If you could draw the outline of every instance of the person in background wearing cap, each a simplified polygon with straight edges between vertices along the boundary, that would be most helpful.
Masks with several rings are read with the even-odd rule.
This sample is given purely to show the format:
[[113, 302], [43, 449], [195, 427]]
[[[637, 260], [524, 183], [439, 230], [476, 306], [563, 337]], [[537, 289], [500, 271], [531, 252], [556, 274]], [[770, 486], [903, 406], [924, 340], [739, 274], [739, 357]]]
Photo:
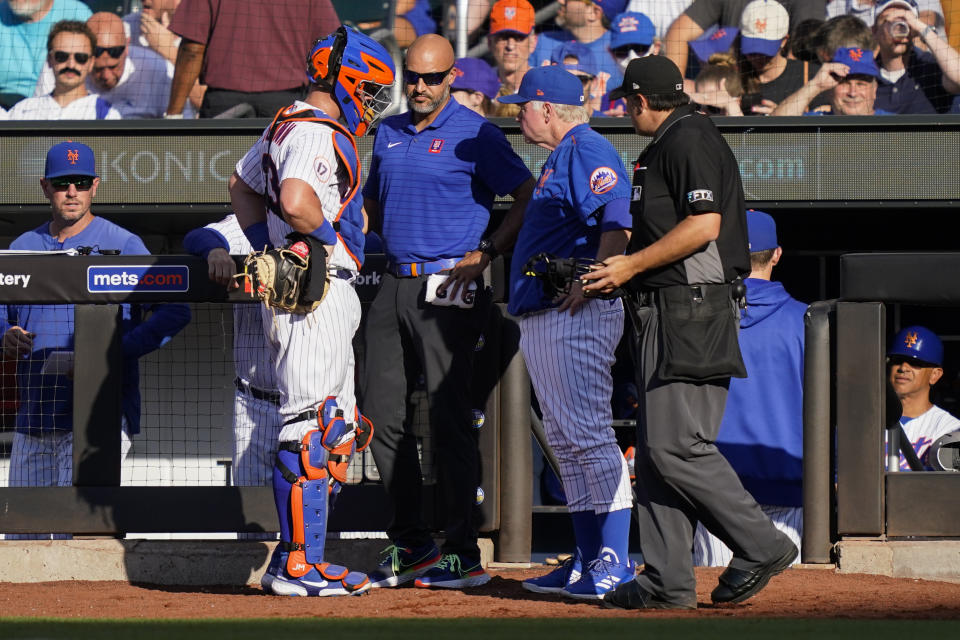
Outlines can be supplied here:
[[[538, 35], [534, 32], [535, 20], [535, 11], [527, 0], [498, 0], [493, 6], [490, 13], [490, 28], [488, 43], [501, 85], [497, 96], [504, 96], [516, 93], [526, 72], [531, 68], [530, 59], [538, 43]], [[519, 109], [514, 105], [504, 104], [497, 102], [494, 115], [501, 117], [515, 117]]]
[[[944, 113], [950, 110], [955, 94], [960, 93], [960, 55], [933, 27], [920, 20], [916, 3], [912, 0], [882, 0], [877, 3], [873, 30], [878, 46], [877, 63], [881, 70], [875, 105], [885, 111], [898, 114], [915, 113]], [[925, 52], [913, 44], [917, 38], [930, 50]]]
[[740, 52], [745, 61], [741, 68], [743, 84], [747, 106], [742, 108], [746, 115], [770, 114], [780, 102], [803, 86], [819, 70], [819, 65], [785, 57], [789, 23], [789, 16], [786, 9], [777, 0], [753, 0], [743, 10], [740, 25]]
[[[0, 328], [4, 358], [16, 360], [20, 403], [11, 455], [9, 486], [67, 486], [72, 485], [74, 305], [52, 305], [0, 304]], [[148, 251], [139, 237], [91, 212], [91, 204], [99, 186], [93, 151], [85, 144], [64, 141], [54, 146], [47, 152], [44, 177], [39, 184], [51, 207], [51, 220], [17, 237], [10, 245], [11, 250], [36, 251], [61, 251], [92, 247], [94, 253], [113, 250], [122, 255], [149, 255]], [[140, 407], [138, 359], [165, 344], [190, 321], [189, 306], [182, 304], [123, 304], [122, 337], [123, 360], [121, 453], [125, 456], [130, 449], [132, 436], [140, 430]]]
[[[875, 107], [879, 71], [870, 51], [857, 47], [838, 49], [831, 62], [823, 64], [813, 79], [778, 105], [771, 115], [892, 115]], [[829, 92], [830, 102], [828, 106], [812, 111], [808, 111], [810, 103], [823, 92]]]
[[[843, 15], [856, 17], [863, 21], [868, 27], [873, 26], [876, 13], [876, 5], [882, 4], [882, 0], [828, 0], [826, 7], [826, 16], [827, 20]], [[940, 0], [917, 0], [918, 11], [920, 20], [926, 24], [938, 28], [941, 36], [946, 35], [943, 29], [945, 22], [943, 9]]]
[[581, 81], [559, 66], [536, 68], [527, 73], [518, 93], [502, 99], [522, 105], [518, 120], [525, 140], [551, 151], [525, 213], [511, 262], [509, 313], [520, 318], [520, 344], [542, 412], [545, 431], [556, 456], [576, 539], [576, 551], [568, 562], [548, 574], [524, 581], [524, 589], [541, 593], [557, 593], [579, 599], [599, 599], [619, 583], [633, 578], [635, 570], [627, 555], [632, 497], [628, 470], [612, 427], [612, 368], [616, 348], [623, 333], [623, 307], [620, 299], [606, 300], [585, 297], [578, 282], [572, 285], [568, 294], [555, 297], [545, 292], [540, 279], [526, 275], [524, 267], [533, 256], [544, 252], [558, 258], [600, 259], [623, 253], [630, 235], [629, 190], [625, 168], [612, 144], [591, 129]]
[[462, 105], [485, 117], [491, 114], [493, 107], [492, 101], [496, 99], [500, 84], [496, 72], [484, 61], [478, 58], [461, 58], [455, 61], [454, 70], [455, 77], [451, 85], [451, 96]]
[[[889, 382], [901, 403], [902, 411], [900, 423], [915, 452], [926, 470], [932, 470], [927, 457], [929, 446], [941, 436], [960, 430], [960, 420], [931, 402], [931, 389], [943, 376], [943, 346], [938, 336], [926, 327], [916, 325], [902, 329], [894, 338], [887, 353], [887, 362], [889, 369]], [[899, 470], [908, 471], [910, 466], [901, 452], [899, 462]]]
[[[534, 187], [534, 180], [499, 128], [449, 97], [456, 58], [450, 42], [438, 34], [419, 37], [406, 52], [403, 80], [409, 111], [385, 118], [378, 127], [363, 196], [370, 229], [382, 236], [388, 263], [364, 327], [366, 361], [361, 369], [358, 404], [377, 429], [371, 448], [388, 496], [393, 518], [387, 532], [391, 541], [369, 578], [373, 587], [393, 587], [412, 580], [417, 587], [461, 589], [482, 585], [491, 579], [481, 565], [476, 501], [480, 464], [471, 393], [476, 345], [488, 322], [491, 298], [482, 281], [483, 270], [501, 253], [513, 245]], [[415, 435], [405, 418], [412, 382], [405, 377], [415, 370], [423, 372], [430, 403], [430, 426], [435, 437], [438, 500], [444, 507], [446, 537], [441, 550], [436, 547], [422, 509], [422, 474]], [[511, 194], [514, 202], [496, 229], [485, 238], [495, 197]]]
[[636, 12], [625, 12], [613, 17], [611, 28], [611, 35], [609, 51], [620, 67], [623, 72], [631, 60], [649, 55], [659, 55], [661, 44], [655, 35], [655, 29], [652, 21], [645, 14]]
[[628, 0], [560, 0], [560, 9], [556, 19], [558, 25], [564, 27], [565, 31], [555, 32], [545, 32], [540, 34], [538, 45], [531, 58], [530, 66], [541, 66], [549, 64], [555, 49], [565, 42], [576, 41], [588, 47], [596, 60], [600, 71], [609, 74], [604, 93], [618, 86], [622, 77], [622, 71], [616, 61], [608, 54], [611, 40], [610, 26], [614, 17], [624, 11]]
[[[778, 243], [776, 225], [772, 217], [762, 211], [748, 210], [746, 214], [750, 255], [751, 273], [746, 280], [746, 306], [741, 312], [740, 348], [749, 377], [731, 379], [724, 415], [716, 444], [736, 472], [743, 484], [780, 531], [786, 534], [798, 548], [801, 544], [802, 524], [803, 384], [806, 304], [791, 298], [781, 283], [771, 281], [772, 270], [781, 260], [782, 250]], [[726, 566], [732, 558], [732, 551], [699, 522], [694, 537], [694, 564], [698, 566]]]
[[552, 65], [561, 67], [580, 79], [583, 86], [585, 101], [584, 105], [591, 116], [598, 116], [605, 115], [605, 105], [608, 101], [604, 100], [606, 83], [608, 79], [608, 73], [600, 71], [594, 56], [589, 47], [578, 42], [570, 41], [556, 47], [550, 61]]
[[94, 64], [94, 52], [97, 43], [96, 36], [86, 24], [76, 21], [60, 21], [54, 25], [48, 38], [46, 63], [52, 71], [52, 85], [43, 94], [22, 100], [12, 107], [8, 115], [10, 120], [89, 120], [120, 119], [121, 115], [107, 100], [88, 91], [85, 82]]
[[744, 197], [737, 159], [709, 117], [695, 111], [683, 89], [683, 74], [669, 58], [660, 56], [637, 59], [629, 64], [622, 84], [611, 97], [627, 97], [627, 111], [638, 134], [654, 137], [635, 163], [631, 209], [633, 225], [629, 254], [606, 257], [603, 267], [583, 275], [585, 292], [611, 292], [624, 285], [632, 293], [628, 299], [635, 325], [634, 357], [640, 400], [635, 464], [639, 530], [645, 570], [603, 598], [606, 606], [629, 609], [664, 608], [691, 609], [698, 605], [692, 558], [693, 522], [701, 521], [736, 553], [710, 596], [715, 603], [740, 603], [760, 591], [772, 577], [790, 565], [799, 551], [786, 535], [780, 533], [750, 495], [715, 445], [731, 377], [746, 376], [736, 339], [739, 322], [736, 298], [742, 298], [740, 279], [750, 272]]
[[[726, 27], [741, 24], [741, 17], [750, 0], [696, 0], [672, 23], [664, 40], [666, 55], [686, 74], [688, 59], [688, 43], [700, 38], [713, 26]], [[790, 29], [807, 19], [823, 19], [826, 0], [778, 0], [789, 12]], [[686, 89], [692, 92], [692, 81], [687, 81]]]

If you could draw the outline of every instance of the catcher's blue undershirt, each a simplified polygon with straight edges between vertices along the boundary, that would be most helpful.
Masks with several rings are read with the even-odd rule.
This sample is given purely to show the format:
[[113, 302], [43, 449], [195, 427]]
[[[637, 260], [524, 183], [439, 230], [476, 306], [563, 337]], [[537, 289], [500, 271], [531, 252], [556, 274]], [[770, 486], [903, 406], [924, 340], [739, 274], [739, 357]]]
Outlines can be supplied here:
[[413, 123], [409, 112], [384, 119], [377, 131], [370, 171], [363, 190], [363, 196], [379, 202], [383, 222], [384, 251], [392, 263], [425, 262], [445, 258], [459, 258], [476, 248], [488, 224], [495, 196], [509, 194], [531, 177], [530, 172], [513, 151], [501, 130], [481, 116], [450, 99], [432, 123], [419, 132]]
[[631, 186], [621, 159], [609, 142], [585, 123], [570, 130], [551, 154], [543, 168], [535, 190], [524, 215], [524, 223], [516, 243], [511, 264], [509, 312], [516, 315], [554, 307], [556, 303], [544, 296], [541, 284], [536, 278], [523, 275], [522, 270], [528, 259], [537, 253], [546, 252], [561, 258], [596, 258], [601, 234], [606, 231], [632, 228], [632, 220], [629, 210]]

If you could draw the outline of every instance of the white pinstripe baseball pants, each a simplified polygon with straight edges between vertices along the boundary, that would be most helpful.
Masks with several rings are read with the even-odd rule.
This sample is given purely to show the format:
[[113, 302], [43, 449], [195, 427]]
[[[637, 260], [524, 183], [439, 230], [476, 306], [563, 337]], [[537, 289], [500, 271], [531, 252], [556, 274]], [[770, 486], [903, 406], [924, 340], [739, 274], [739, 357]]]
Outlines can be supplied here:
[[[709, 532], [702, 524], [698, 522], [693, 541], [693, 560], [695, 566], [727, 566], [733, 557], [733, 552], [720, 540]], [[803, 510], [799, 507], [791, 507], [772, 505], [760, 505], [763, 512], [770, 518], [777, 529], [787, 535], [800, 550], [803, 525]], [[797, 564], [801, 561], [799, 554], [792, 564]]]
[[586, 302], [574, 316], [552, 310], [528, 314], [520, 318], [521, 337], [520, 344], [542, 412], [546, 436], [557, 457], [569, 511], [592, 511], [597, 514], [631, 508], [633, 500], [626, 462], [617, 444], [612, 424], [611, 400], [614, 353], [623, 331], [624, 313], [621, 300], [593, 300]]

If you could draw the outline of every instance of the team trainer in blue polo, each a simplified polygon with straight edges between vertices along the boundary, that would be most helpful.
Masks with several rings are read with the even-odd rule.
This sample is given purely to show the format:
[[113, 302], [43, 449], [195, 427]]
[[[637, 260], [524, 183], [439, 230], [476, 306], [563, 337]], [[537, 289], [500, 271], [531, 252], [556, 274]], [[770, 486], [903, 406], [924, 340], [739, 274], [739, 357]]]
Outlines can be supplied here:
[[[419, 37], [408, 49], [403, 73], [409, 112], [384, 119], [377, 132], [370, 172], [363, 193], [370, 229], [381, 234], [389, 265], [368, 314], [365, 329], [365, 359], [360, 384], [360, 404], [376, 428], [371, 450], [395, 512], [387, 532], [391, 540], [378, 568], [369, 574], [372, 587], [391, 587], [415, 579], [418, 587], [464, 588], [483, 584], [490, 579], [480, 564], [475, 499], [480, 476], [477, 436], [472, 426], [471, 387], [474, 351], [489, 312], [489, 295], [483, 288], [481, 272], [498, 253], [513, 244], [534, 185], [532, 176], [498, 128], [449, 97], [455, 57], [450, 43], [436, 34]], [[424, 372], [441, 508], [445, 515], [443, 548], [438, 551], [421, 511], [422, 477], [415, 434], [405, 422], [408, 393], [417, 371]], [[514, 203], [496, 232], [484, 239], [495, 195], [513, 194]]]
[[540, 279], [524, 275], [524, 264], [542, 252], [558, 258], [602, 259], [625, 251], [633, 222], [629, 210], [630, 186], [622, 161], [611, 143], [589, 127], [581, 80], [561, 67], [539, 67], [526, 73], [517, 94], [501, 98], [502, 102], [523, 103], [518, 119], [526, 141], [551, 150], [524, 217], [511, 262], [509, 312], [520, 317], [521, 346], [542, 412], [547, 438], [556, 455], [578, 547], [571, 560], [545, 576], [524, 581], [523, 586], [530, 591], [561, 594], [580, 599], [598, 599], [622, 581], [633, 579], [635, 570], [627, 555], [632, 497], [628, 470], [612, 427], [612, 368], [624, 325], [624, 311], [621, 299], [585, 298], [578, 282], [558, 298], [545, 291]]

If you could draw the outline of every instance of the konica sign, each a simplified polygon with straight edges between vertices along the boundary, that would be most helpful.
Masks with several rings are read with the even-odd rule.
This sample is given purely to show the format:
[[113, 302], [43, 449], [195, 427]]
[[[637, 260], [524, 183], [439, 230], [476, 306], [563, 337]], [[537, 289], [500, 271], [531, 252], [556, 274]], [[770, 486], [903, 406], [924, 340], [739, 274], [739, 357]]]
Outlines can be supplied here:
[[162, 292], [187, 292], [189, 288], [189, 268], [185, 265], [160, 265], [148, 266], [126, 265], [113, 265], [111, 266], [89, 266], [87, 270], [87, 290], [92, 293]]

